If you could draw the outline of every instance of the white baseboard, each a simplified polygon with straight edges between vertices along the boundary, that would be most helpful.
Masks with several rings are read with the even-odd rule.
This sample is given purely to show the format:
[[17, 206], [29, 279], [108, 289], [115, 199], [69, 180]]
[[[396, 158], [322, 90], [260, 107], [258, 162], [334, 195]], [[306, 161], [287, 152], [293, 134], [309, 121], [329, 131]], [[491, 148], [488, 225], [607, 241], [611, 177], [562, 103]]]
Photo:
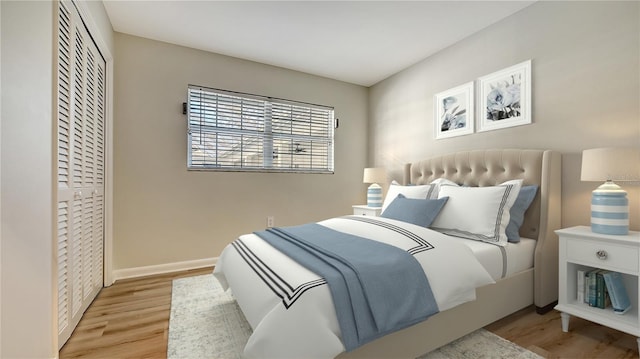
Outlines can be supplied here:
[[147, 266], [121, 269], [115, 270], [113, 272], [113, 277], [114, 281], [121, 279], [135, 278], [152, 275], [168, 273], [214, 266], [219, 258], [214, 256], [213, 258], [209, 258], [194, 260], [178, 262]]

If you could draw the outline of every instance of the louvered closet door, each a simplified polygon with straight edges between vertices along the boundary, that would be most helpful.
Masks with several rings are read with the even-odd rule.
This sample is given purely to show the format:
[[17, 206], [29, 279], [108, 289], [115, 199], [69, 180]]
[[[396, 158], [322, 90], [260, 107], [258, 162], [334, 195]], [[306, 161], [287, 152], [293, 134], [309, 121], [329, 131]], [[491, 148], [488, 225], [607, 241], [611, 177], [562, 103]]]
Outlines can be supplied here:
[[58, 330], [60, 347], [66, 342], [84, 312], [103, 286], [103, 255], [104, 175], [105, 63], [92, 39], [87, 32], [73, 4], [60, 1], [59, 5], [58, 28], [58, 157], [58, 205], [57, 209], [58, 227]]

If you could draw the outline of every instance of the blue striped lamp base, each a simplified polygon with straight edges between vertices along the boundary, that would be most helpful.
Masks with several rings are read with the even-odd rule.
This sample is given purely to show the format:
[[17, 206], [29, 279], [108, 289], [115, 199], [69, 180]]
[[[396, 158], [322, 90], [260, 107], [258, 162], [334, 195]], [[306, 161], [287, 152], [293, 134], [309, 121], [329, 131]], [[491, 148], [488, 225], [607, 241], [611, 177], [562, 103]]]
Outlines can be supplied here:
[[383, 200], [382, 199], [382, 187], [375, 183], [368, 187], [367, 196], [367, 206], [370, 207], [382, 207]]
[[617, 190], [602, 190], [599, 188], [592, 192], [591, 211], [591, 228], [594, 233], [608, 234], [613, 235], [626, 235], [629, 231], [629, 211], [627, 195], [625, 191], [621, 189]]

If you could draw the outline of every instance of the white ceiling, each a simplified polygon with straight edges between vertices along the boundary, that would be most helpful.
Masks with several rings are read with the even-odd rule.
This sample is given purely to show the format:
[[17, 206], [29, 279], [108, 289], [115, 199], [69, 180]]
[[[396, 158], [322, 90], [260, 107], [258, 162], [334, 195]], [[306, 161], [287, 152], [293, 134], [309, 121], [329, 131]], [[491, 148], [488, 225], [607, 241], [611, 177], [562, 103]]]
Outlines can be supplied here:
[[267, 1], [125, 1], [105, 0], [104, 5], [115, 31], [254, 61], [366, 86], [372, 85], [399, 71], [528, 6], [535, 1]]

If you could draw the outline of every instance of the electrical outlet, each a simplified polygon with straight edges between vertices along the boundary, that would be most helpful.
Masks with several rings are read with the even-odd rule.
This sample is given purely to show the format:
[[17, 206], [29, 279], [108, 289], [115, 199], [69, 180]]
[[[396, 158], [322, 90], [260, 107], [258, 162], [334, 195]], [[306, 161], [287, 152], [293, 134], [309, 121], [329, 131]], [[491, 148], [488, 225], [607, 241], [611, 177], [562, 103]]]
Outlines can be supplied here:
[[274, 217], [272, 216], [267, 216], [267, 228], [275, 227], [274, 226]]

